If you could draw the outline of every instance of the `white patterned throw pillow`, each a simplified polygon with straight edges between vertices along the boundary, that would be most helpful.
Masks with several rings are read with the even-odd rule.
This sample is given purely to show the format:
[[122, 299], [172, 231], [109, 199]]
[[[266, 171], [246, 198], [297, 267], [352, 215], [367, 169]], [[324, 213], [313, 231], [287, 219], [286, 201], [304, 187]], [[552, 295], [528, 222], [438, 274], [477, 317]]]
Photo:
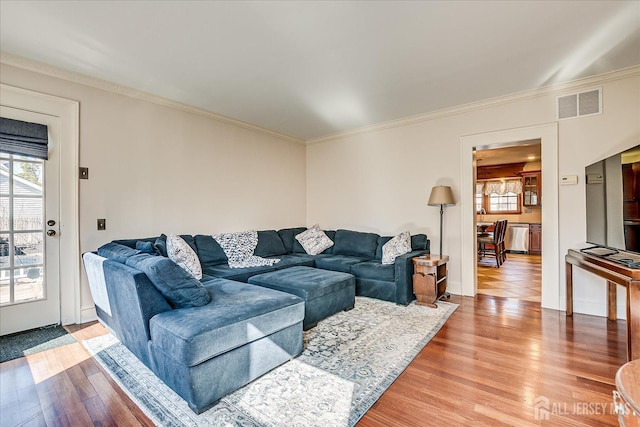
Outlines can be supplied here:
[[411, 252], [411, 239], [409, 231], [406, 231], [394, 237], [382, 246], [382, 264], [388, 265], [389, 264], [393, 264], [398, 256]]
[[334, 242], [320, 229], [318, 223], [311, 228], [295, 236], [295, 238], [301, 245], [307, 254], [313, 255], [317, 255], [321, 253], [325, 250], [333, 246]]
[[202, 279], [202, 270], [200, 262], [197, 255], [184, 239], [177, 235], [173, 234], [169, 234], [166, 239], [167, 253], [168, 257], [174, 262], [197, 279]]

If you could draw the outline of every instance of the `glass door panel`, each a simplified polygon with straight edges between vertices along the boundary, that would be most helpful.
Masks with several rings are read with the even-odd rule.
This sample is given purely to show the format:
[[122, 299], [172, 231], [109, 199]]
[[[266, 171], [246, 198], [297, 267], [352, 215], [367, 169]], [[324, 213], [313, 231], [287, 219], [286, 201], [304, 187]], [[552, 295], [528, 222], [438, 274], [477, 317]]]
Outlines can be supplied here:
[[9, 305], [22, 302], [39, 300], [46, 298], [46, 286], [44, 271], [45, 262], [44, 257], [44, 212], [45, 208], [43, 187], [44, 183], [44, 161], [0, 152], [0, 305]]

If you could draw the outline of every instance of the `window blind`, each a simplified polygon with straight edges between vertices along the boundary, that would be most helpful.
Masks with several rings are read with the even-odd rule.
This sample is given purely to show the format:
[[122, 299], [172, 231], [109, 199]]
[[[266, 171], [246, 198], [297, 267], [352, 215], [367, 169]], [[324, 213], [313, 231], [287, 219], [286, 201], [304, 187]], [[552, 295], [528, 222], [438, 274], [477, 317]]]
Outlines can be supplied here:
[[46, 125], [39, 124], [4, 118], [0, 118], [0, 151], [11, 154], [34, 157], [46, 160], [48, 159], [48, 130]]

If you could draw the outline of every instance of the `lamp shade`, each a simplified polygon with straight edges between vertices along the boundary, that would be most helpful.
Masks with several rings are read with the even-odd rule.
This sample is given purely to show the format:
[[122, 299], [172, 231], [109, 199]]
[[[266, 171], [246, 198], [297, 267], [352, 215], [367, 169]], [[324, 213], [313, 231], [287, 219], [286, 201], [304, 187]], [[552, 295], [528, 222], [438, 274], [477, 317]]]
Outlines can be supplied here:
[[434, 186], [431, 191], [431, 193], [428, 201], [428, 205], [433, 206], [450, 205], [454, 205], [455, 203], [451, 187], [447, 186]]

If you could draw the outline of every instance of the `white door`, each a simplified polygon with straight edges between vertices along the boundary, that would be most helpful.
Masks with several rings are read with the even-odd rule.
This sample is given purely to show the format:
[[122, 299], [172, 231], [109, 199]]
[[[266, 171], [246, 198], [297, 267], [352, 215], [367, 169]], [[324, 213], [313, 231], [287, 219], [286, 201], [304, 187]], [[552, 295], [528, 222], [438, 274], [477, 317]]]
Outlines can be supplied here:
[[48, 160], [8, 154], [0, 149], [0, 335], [7, 334], [61, 322], [59, 268], [59, 148], [55, 146], [59, 129], [58, 117], [2, 106], [0, 110], [1, 117], [47, 125], [49, 134]]

